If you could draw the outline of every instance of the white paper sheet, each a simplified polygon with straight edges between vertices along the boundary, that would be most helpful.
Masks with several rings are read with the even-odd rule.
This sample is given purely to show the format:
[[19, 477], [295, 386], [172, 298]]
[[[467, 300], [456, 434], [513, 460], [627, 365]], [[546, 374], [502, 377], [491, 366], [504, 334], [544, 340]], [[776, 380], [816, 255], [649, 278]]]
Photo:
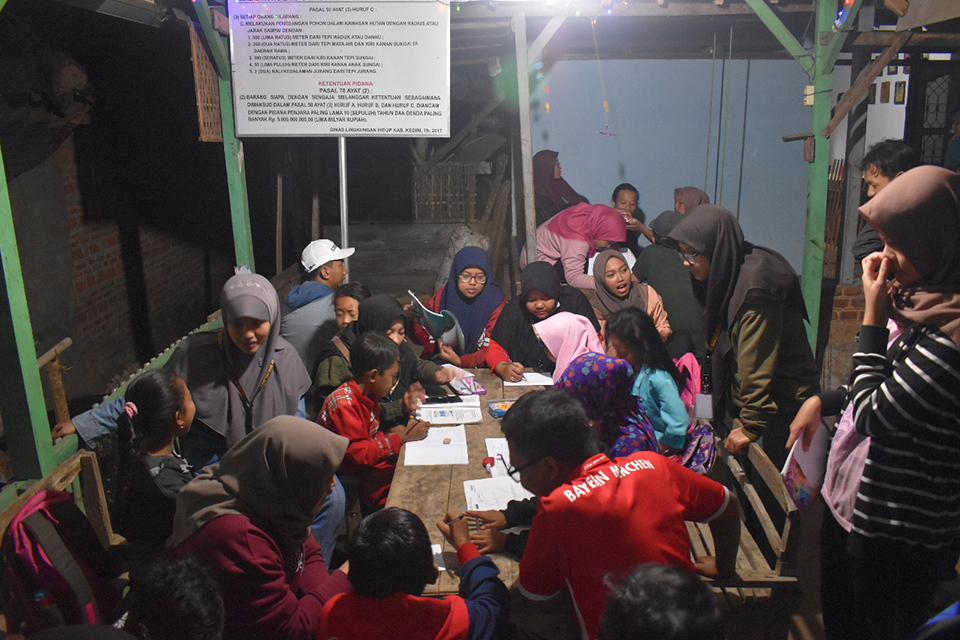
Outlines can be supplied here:
[[442, 546], [439, 544], [432, 544], [431, 546], [433, 557], [433, 561], [437, 566], [440, 571], [446, 570], [444, 563], [442, 550]]
[[[496, 462], [490, 470], [491, 476], [495, 478], [500, 477], [509, 477], [506, 470], [510, 462], [509, 451], [506, 438], [486, 438], [485, 441], [487, 452], [487, 456], [495, 458]], [[504, 460], [501, 463], [500, 459]]]
[[[468, 454], [464, 424], [451, 427], [431, 427], [426, 438], [420, 441], [406, 443], [405, 466], [443, 465], [468, 464]], [[449, 443], [444, 444], [444, 439], [449, 439]]]
[[517, 482], [507, 476], [464, 481], [464, 491], [468, 510], [500, 510], [506, 508], [508, 502], [512, 500], [523, 500], [534, 496], [527, 491]]
[[525, 372], [522, 380], [518, 382], [514, 382], [504, 381], [504, 387], [530, 386], [553, 386], [553, 381], [551, 375], [537, 372]]

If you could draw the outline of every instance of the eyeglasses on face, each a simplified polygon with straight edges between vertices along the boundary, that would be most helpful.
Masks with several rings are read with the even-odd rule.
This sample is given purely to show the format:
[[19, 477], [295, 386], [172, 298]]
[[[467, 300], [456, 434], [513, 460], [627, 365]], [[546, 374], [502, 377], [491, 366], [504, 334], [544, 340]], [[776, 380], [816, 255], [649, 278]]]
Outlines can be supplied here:
[[685, 252], [679, 249], [678, 248], [678, 252], [683, 259], [691, 264], [696, 263], [697, 259], [701, 254], [697, 252]]
[[512, 465], [508, 465], [502, 456], [498, 456], [500, 461], [504, 466], [508, 475], [514, 480], [518, 482], [520, 481], [520, 472], [529, 467], [543, 460], [543, 457], [539, 457], [532, 460], [518, 468]]
[[458, 276], [459, 282], [467, 283], [472, 281], [478, 284], [484, 284], [488, 277], [484, 274], [475, 275], [469, 274], [465, 272], [461, 272]]

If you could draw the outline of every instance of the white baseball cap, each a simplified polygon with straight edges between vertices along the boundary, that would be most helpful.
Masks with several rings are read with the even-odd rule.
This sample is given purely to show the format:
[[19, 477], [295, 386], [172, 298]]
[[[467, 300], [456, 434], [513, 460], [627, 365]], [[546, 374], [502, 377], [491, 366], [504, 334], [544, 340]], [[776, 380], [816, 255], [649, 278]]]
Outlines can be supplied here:
[[355, 252], [355, 248], [350, 248], [340, 249], [331, 241], [327, 239], [319, 239], [310, 243], [303, 251], [301, 255], [301, 263], [307, 273], [311, 272], [323, 265], [331, 261], [342, 260], [350, 256]]

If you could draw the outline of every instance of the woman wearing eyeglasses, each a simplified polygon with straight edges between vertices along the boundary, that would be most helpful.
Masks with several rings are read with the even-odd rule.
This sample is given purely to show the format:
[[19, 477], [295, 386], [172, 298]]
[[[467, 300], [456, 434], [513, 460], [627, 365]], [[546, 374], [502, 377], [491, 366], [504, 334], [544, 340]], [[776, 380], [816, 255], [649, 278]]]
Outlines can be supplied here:
[[776, 251], [747, 242], [735, 217], [724, 208], [713, 205], [701, 205], [687, 213], [669, 234], [691, 274], [694, 295], [702, 309], [707, 340], [707, 354], [703, 369], [712, 379], [714, 425], [725, 422], [729, 432], [724, 445], [728, 451], [741, 453], [750, 442], [764, 436], [764, 449], [775, 464], [782, 464], [786, 454], [785, 446], [791, 420], [805, 400], [819, 391], [819, 375], [807, 338], [804, 325], [807, 315], [797, 276], [787, 261]]
[[447, 283], [428, 300], [425, 306], [430, 310], [438, 313], [444, 309], [448, 310], [457, 318], [464, 335], [465, 353], [458, 356], [451, 347], [435, 341], [421, 324], [413, 323], [412, 341], [425, 347], [420, 358], [429, 359], [436, 355], [441, 359], [461, 367], [471, 368], [484, 366], [489, 338], [506, 302], [505, 297], [492, 280], [492, 271], [490, 259], [486, 251], [478, 247], [465, 247], [455, 255]]

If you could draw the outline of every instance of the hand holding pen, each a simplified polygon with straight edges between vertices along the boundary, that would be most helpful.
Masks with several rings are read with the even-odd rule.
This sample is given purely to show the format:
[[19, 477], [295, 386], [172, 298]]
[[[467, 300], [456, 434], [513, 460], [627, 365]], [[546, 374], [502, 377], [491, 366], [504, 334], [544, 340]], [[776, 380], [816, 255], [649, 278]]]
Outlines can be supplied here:
[[438, 528], [450, 544], [459, 549], [462, 545], [470, 542], [469, 520], [463, 515], [457, 516], [456, 512], [447, 510], [444, 520], [436, 522]]
[[403, 443], [422, 440], [426, 438], [430, 427], [430, 423], [416, 418], [411, 418], [406, 427], [400, 427], [400, 441]]

